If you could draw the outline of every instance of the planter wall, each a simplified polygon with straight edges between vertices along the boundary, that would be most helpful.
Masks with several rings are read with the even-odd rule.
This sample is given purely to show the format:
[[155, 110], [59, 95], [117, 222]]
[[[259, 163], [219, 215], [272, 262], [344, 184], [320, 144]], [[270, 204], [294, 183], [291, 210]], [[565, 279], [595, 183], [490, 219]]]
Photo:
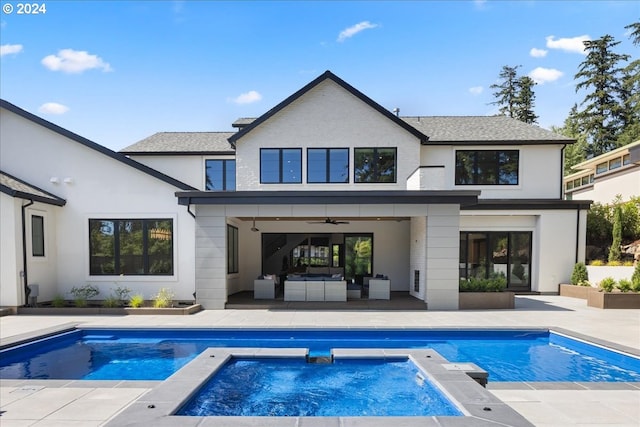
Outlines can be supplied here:
[[138, 308], [122, 307], [117, 308], [95, 307], [17, 307], [17, 314], [42, 315], [187, 315], [202, 311], [201, 304], [194, 304], [194, 305], [166, 308], [142, 307]]
[[459, 292], [459, 309], [462, 310], [489, 309], [513, 309], [515, 306], [515, 293], [508, 291], [502, 292]]
[[589, 282], [596, 285], [603, 279], [607, 277], [611, 277], [618, 281], [621, 279], [630, 279], [632, 275], [634, 270], [634, 266], [587, 266], [588, 277]]
[[587, 302], [587, 306], [604, 309], [640, 309], [640, 293], [630, 292], [623, 293], [621, 292], [603, 292], [593, 291], [588, 294]]
[[586, 300], [588, 298], [588, 294], [598, 290], [594, 287], [590, 286], [581, 286], [569, 284], [559, 284], [559, 295], [569, 297], [582, 299]]

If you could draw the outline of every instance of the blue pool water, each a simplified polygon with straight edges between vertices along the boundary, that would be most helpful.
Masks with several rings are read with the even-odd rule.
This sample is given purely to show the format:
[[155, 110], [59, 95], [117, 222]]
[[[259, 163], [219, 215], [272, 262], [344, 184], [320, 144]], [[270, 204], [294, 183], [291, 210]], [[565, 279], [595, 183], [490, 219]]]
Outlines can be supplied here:
[[640, 358], [616, 352], [544, 330], [366, 330], [344, 329], [339, 330], [207, 329], [80, 329], [0, 351], [0, 378], [80, 379], [164, 380], [208, 347], [229, 347], [308, 348], [312, 355], [328, 355], [332, 348], [400, 348], [433, 349], [452, 362], [473, 362], [490, 373], [489, 381], [620, 382], [640, 382]]
[[331, 364], [308, 364], [301, 358], [257, 358], [249, 359], [237, 358], [227, 363], [178, 411], [177, 415], [198, 416], [458, 416], [463, 415], [419, 370], [414, 364], [406, 359], [390, 360], [337, 360]]

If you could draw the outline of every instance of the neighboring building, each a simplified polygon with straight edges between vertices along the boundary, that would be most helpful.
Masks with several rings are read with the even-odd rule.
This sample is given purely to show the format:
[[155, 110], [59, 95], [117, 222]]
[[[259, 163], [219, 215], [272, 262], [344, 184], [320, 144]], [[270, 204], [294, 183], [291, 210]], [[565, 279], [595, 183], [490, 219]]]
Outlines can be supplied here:
[[623, 201], [627, 201], [634, 197], [640, 196], [640, 140], [577, 164], [572, 168], [578, 171], [563, 178], [565, 197], [570, 200], [590, 200], [604, 204], [611, 204], [619, 195]]
[[[107, 294], [109, 286], [125, 285], [149, 297], [161, 287], [171, 287], [180, 299], [189, 299], [195, 290], [198, 302], [208, 309], [224, 309], [229, 294], [253, 290], [253, 280], [260, 275], [320, 270], [338, 273], [356, 281], [365, 276], [385, 275], [390, 279], [392, 291], [403, 291], [427, 302], [428, 309], [458, 309], [458, 278], [495, 273], [506, 274], [509, 290], [556, 293], [558, 284], [569, 279], [574, 263], [584, 259], [587, 201], [562, 200], [562, 148], [575, 141], [507, 117], [398, 117], [331, 73], [327, 71], [260, 117], [236, 120], [237, 133], [158, 133], [116, 154], [3, 102], [1, 170], [38, 192], [50, 205], [49, 233], [56, 239], [47, 241], [52, 269], [47, 281], [34, 273], [40, 260], [28, 243], [39, 239], [40, 227], [35, 213], [27, 213], [26, 250], [20, 245], [21, 207], [30, 203], [29, 191], [3, 188], [3, 236], [6, 222], [14, 238], [11, 260], [2, 255], [2, 305], [22, 305], [21, 253], [25, 253], [29, 284], [40, 281], [45, 300], [82, 283], [98, 283]], [[150, 242], [171, 235], [172, 271], [166, 273], [164, 259], [155, 260], [150, 247], [135, 248], [131, 219], [138, 219]], [[13, 207], [5, 219], [5, 199], [14, 198]], [[148, 267], [159, 264], [160, 275]], [[166, 245], [156, 244], [154, 248], [168, 250]], [[33, 152], [48, 154], [34, 159]]]

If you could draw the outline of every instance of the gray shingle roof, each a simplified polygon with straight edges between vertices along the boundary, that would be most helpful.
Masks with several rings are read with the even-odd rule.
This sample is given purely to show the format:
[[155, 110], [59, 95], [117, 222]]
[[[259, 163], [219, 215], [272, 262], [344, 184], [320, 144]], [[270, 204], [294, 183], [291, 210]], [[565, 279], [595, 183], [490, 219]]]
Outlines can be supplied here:
[[223, 154], [234, 153], [235, 151], [228, 139], [235, 132], [159, 132], [119, 151], [124, 154], [147, 154], [164, 153], [177, 154], [181, 153], [186, 154]]
[[[530, 125], [515, 119], [505, 116], [416, 116], [399, 118], [430, 138], [426, 144], [448, 144], [505, 143], [509, 144], [518, 143], [534, 144], [553, 143], [573, 143], [574, 140], [534, 125]], [[161, 153], [174, 154], [178, 153], [197, 154], [212, 154], [231, 153], [235, 151], [228, 139], [235, 132], [159, 132], [122, 150], [123, 154], [148, 154]], [[240, 118], [233, 123], [233, 127], [243, 127], [251, 124], [257, 118]]]
[[534, 125], [530, 125], [515, 119], [505, 116], [417, 116], [415, 117], [400, 117], [407, 123], [429, 136], [428, 144], [447, 143], [502, 142], [511, 143], [515, 142], [526, 143], [542, 143], [546, 142], [561, 143], [572, 143], [574, 140]]
[[6, 173], [0, 171], [0, 191], [13, 197], [16, 197], [28, 200], [32, 200], [53, 205], [62, 206], [66, 204], [65, 200], [52, 194], [40, 189]]

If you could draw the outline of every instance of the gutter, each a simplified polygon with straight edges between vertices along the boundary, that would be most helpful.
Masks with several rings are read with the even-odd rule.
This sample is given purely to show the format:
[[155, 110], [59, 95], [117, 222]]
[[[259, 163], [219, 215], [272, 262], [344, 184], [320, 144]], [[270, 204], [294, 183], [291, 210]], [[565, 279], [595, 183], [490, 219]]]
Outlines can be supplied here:
[[21, 206], [22, 232], [22, 237], [23, 267], [22, 274], [25, 299], [24, 304], [26, 306], [28, 306], [29, 298], [31, 291], [28, 285], [27, 261], [26, 226], [26, 208], [34, 204], [34, 200], [29, 200], [28, 204], [24, 204]]

